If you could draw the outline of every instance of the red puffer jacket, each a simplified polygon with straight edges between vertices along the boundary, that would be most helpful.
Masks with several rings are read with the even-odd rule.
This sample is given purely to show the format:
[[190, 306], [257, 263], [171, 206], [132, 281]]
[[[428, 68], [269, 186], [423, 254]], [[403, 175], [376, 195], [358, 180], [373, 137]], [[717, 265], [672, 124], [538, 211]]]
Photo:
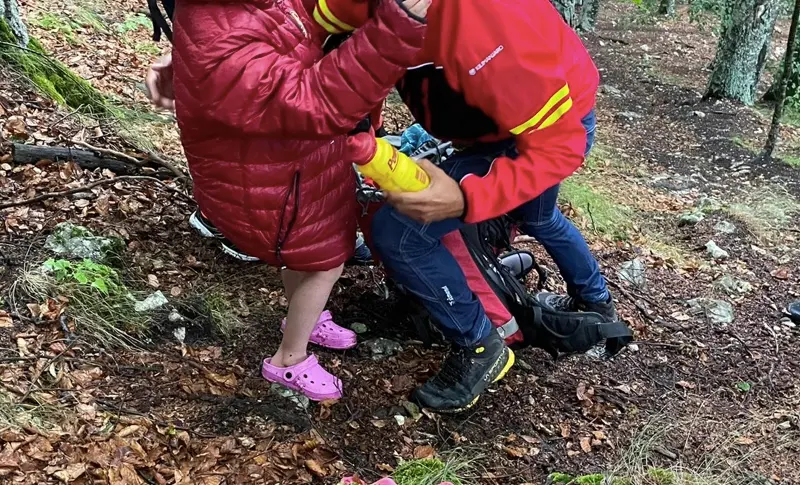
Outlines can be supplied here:
[[358, 206], [355, 197], [355, 174], [351, 163], [368, 160], [375, 152], [375, 139], [371, 134], [347, 135], [371, 110], [378, 106], [414, 59], [422, 45], [424, 26], [411, 18], [392, 0], [382, 0], [373, 17], [339, 48], [323, 57], [321, 46], [324, 37], [300, 0], [181, 0], [176, 7], [173, 57], [176, 110], [182, 140], [194, 182], [194, 197], [205, 214], [239, 249], [271, 264], [302, 271], [321, 271], [337, 267], [353, 253]]

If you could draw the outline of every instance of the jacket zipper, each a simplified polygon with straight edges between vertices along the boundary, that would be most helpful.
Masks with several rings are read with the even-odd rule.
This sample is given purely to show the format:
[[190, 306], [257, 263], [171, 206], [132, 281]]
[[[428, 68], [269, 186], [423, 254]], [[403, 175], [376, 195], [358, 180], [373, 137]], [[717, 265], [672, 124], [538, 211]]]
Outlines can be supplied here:
[[[275, 251], [276, 258], [279, 265], [283, 265], [281, 253], [283, 245], [289, 235], [292, 228], [296, 221], [299, 209], [300, 199], [300, 172], [299, 170], [294, 173], [291, 187], [285, 198], [279, 221], [278, 236]], [[294, 199], [292, 213], [287, 224], [285, 232], [283, 229], [284, 220], [290, 199]]]

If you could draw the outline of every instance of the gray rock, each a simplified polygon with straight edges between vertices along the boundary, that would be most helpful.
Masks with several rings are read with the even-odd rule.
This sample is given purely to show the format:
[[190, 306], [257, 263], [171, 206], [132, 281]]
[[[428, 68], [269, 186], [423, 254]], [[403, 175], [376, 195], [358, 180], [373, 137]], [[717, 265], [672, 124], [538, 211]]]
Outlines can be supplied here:
[[736, 226], [732, 223], [728, 221], [720, 221], [714, 226], [714, 230], [719, 233], [732, 234], [736, 231]]
[[173, 308], [168, 316], [168, 320], [173, 323], [176, 323], [184, 320], [184, 318], [179, 312], [177, 309]]
[[706, 216], [701, 212], [688, 212], [680, 215], [678, 221], [678, 226], [684, 226], [695, 225], [703, 220]]
[[696, 206], [699, 211], [706, 213], [717, 211], [722, 208], [722, 204], [717, 200], [713, 198], [704, 195], [698, 200]]
[[718, 260], [725, 260], [729, 258], [728, 252], [719, 247], [714, 241], [709, 241], [706, 245], [707, 252], [713, 259]]
[[369, 352], [373, 360], [380, 360], [389, 356], [394, 355], [402, 351], [401, 345], [397, 342], [392, 340], [381, 338], [376, 338], [364, 342], [363, 345]]
[[607, 94], [611, 96], [617, 97], [621, 97], [622, 93], [619, 89], [615, 87], [610, 85], [604, 84], [605, 85], [601, 85], [600, 90], [602, 93]]
[[646, 285], [646, 264], [642, 259], [636, 258], [636, 259], [622, 263], [619, 272], [618, 270], [619, 277], [623, 280], [628, 282], [638, 288], [643, 289]]
[[723, 325], [734, 322], [734, 311], [733, 307], [729, 302], [721, 300], [717, 300], [706, 298], [696, 298], [687, 301], [689, 308], [689, 313], [695, 316], [701, 316], [707, 319], [712, 323]]
[[652, 184], [654, 187], [664, 189], [670, 191], [684, 191], [692, 188], [696, 186], [697, 182], [690, 177], [678, 175], [660, 175], [653, 179]]
[[291, 403], [299, 410], [303, 411], [307, 410], [310, 404], [309, 398], [292, 390], [286, 388], [274, 382], [269, 389], [270, 393], [278, 397], [286, 399]]
[[406, 419], [404, 416], [400, 415], [394, 415], [394, 418], [398, 425], [398, 426], [402, 426], [401, 427], [405, 425]]
[[730, 295], [746, 294], [752, 290], [752, 285], [746, 281], [737, 279], [729, 275], [724, 275], [715, 281], [714, 286]]
[[118, 238], [94, 236], [87, 228], [67, 222], [56, 225], [54, 231], [46, 238], [45, 248], [66, 259], [88, 259], [100, 263], [107, 263], [113, 258], [121, 253], [124, 248], [124, 242]]
[[368, 330], [368, 326], [363, 323], [357, 322], [350, 325], [350, 329], [357, 334], [363, 334], [367, 332]]
[[788, 328], [793, 329], [797, 327], [797, 324], [792, 321], [789, 317], [784, 317], [780, 319], [780, 324]]
[[419, 407], [416, 404], [409, 401], [402, 401], [402, 406], [407, 412], [410, 417], [415, 421], [421, 418], [422, 414]]
[[161, 291], [155, 291], [142, 301], [137, 301], [134, 305], [134, 310], [137, 312], [147, 312], [152, 311], [161, 307], [169, 303], [168, 301]]
[[697, 117], [701, 118], [701, 119], [706, 117], [706, 113], [705, 113], [701, 111], [693, 111], [692, 114]]
[[616, 114], [615, 119], [622, 121], [627, 121], [629, 122], [644, 118], [642, 114], [636, 112], [624, 111], [625, 112], [620, 112]]

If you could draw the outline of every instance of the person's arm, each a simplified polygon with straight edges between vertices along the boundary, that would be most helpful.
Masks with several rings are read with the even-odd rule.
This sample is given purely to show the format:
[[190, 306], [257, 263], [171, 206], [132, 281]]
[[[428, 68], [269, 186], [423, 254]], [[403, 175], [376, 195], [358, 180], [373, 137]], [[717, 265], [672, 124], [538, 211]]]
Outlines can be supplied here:
[[[465, 204], [463, 219], [467, 222], [479, 222], [507, 213], [565, 179], [582, 165], [587, 136], [580, 120], [586, 113], [576, 113], [560, 56], [560, 39], [548, 37], [541, 27], [540, 20], [513, 13], [515, 2], [492, 2], [464, 1], [442, 10], [442, 37], [438, 48], [456, 45], [455, 52], [439, 51], [438, 58], [442, 59], [449, 83], [464, 93], [468, 103], [481, 109], [497, 123], [500, 129], [515, 135], [519, 154], [518, 158], [498, 157], [485, 176], [467, 175], [460, 182]], [[503, 18], [502, 22], [493, 23], [478, 21], [487, 18]]]
[[[374, 17], [341, 46], [312, 65], [306, 65], [283, 52], [287, 48], [279, 45], [264, 32], [236, 29], [207, 45], [197, 47], [213, 52], [214, 62], [204, 66], [195, 89], [197, 93], [214, 93], [213, 99], [205, 104], [204, 116], [251, 134], [280, 137], [325, 138], [348, 133], [379, 103], [386, 97], [407, 66], [412, 65], [423, 40], [424, 24], [412, 18], [393, 0], [382, 0]], [[179, 4], [176, 14], [176, 23], [193, 21], [191, 17], [184, 16]], [[187, 50], [186, 55], [195, 53]]]

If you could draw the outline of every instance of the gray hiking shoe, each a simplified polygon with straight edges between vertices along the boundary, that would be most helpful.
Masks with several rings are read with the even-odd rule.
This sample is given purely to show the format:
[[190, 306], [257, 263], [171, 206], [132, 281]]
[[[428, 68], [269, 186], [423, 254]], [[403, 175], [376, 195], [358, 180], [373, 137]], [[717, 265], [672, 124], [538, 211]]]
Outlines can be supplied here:
[[610, 295], [606, 302], [591, 303], [569, 296], [546, 292], [541, 292], [535, 295], [537, 302], [542, 306], [554, 311], [567, 312], [592, 312], [597, 313], [604, 317], [608, 322], [613, 322], [618, 320], [618, 316], [616, 311], [614, 301]]

